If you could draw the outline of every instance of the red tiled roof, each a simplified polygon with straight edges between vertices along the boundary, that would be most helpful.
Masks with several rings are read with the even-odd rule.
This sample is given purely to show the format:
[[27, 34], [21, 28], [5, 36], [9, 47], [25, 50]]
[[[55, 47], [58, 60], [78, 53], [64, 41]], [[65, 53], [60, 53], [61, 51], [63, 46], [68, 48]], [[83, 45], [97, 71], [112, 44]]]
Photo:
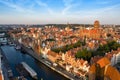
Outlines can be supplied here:
[[58, 56], [56, 55], [58, 54], [52, 51], [48, 51], [48, 55], [50, 55], [54, 57]]
[[110, 64], [110, 62], [108, 58], [104, 57], [102, 58], [98, 61], [97, 62], [100, 66], [102, 68], [109, 64]]
[[90, 68], [89, 67], [89, 71], [92, 73], [95, 73], [96, 71], [96, 69], [95, 64], [92, 64]]

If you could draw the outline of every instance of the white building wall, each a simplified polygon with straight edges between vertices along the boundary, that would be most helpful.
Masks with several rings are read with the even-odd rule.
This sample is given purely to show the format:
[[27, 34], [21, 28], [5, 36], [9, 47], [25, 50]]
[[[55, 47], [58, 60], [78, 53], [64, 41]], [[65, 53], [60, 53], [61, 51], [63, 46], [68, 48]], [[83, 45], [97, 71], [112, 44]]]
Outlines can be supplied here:
[[112, 58], [111, 59], [111, 64], [112, 66], [120, 62], [120, 51], [118, 54], [114, 54]]
[[120, 62], [120, 51], [116, 56], [116, 64]]

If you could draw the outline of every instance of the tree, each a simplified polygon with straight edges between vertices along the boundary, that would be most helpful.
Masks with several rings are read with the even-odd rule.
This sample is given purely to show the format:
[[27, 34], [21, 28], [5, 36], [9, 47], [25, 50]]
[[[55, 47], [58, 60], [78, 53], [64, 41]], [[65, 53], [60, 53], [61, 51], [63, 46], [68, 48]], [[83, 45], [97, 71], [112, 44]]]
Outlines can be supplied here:
[[104, 56], [106, 52], [110, 52], [112, 50], [117, 50], [120, 46], [120, 44], [115, 41], [108, 41], [107, 44], [103, 45], [102, 46], [101, 44], [97, 50], [92, 52], [93, 56], [99, 55], [100, 56]]
[[82, 45], [81, 41], [76, 42], [75, 44], [71, 44], [57, 48], [51, 50], [58, 53], [61, 52], [59, 51], [65, 52], [71, 49], [79, 47]]
[[82, 58], [89, 61], [92, 55], [90, 50], [89, 52], [87, 49], [83, 49], [83, 50], [78, 51], [75, 56], [77, 58]]

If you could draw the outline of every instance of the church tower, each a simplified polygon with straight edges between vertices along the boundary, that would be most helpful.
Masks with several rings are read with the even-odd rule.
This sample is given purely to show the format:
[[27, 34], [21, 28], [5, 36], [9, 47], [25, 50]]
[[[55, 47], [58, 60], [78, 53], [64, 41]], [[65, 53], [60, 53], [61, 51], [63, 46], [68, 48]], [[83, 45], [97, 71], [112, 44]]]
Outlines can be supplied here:
[[94, 29], [99, 29], [100, 25], [99, 21], [97, 19], [94, 23]]

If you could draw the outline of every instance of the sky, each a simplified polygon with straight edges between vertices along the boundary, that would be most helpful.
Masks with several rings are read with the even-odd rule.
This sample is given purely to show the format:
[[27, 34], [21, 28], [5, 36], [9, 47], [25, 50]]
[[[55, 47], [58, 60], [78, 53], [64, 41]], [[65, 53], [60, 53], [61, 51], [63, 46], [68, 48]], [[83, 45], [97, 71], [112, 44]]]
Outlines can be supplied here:
[[95, 20], [99, 20], [101, 24], [120, 24], [120, 0], [0, 0], [0, 24], [64, 24], [69, 23], [74, 24], [72, 23], [83, 24], [93, 24]]

